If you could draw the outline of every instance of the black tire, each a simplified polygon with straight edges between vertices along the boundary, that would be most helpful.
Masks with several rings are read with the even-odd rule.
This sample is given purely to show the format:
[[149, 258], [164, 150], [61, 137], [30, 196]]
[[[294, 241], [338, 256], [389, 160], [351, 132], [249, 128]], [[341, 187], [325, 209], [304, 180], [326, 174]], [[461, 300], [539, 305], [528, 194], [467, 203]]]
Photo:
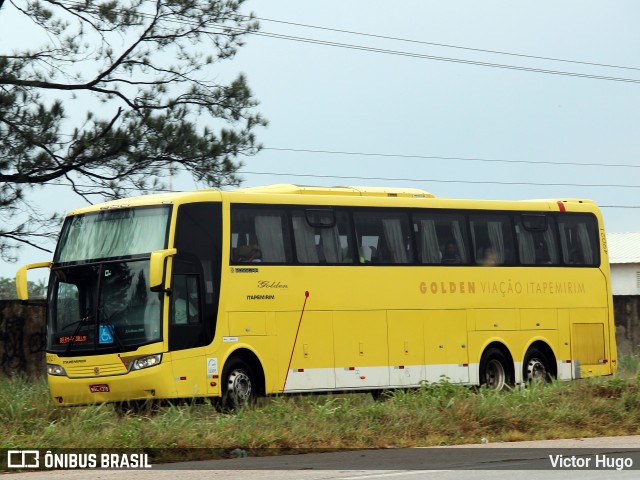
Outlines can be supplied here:
[[483, 385], [492, 390], [501, 390], [513, 386], [513, 377], [510, 363], [502, 351], [496, 348], [490, 348], [484, 352], [480, 362], [480, 385]]
[[222, 397], [221, 406], [223, 410], [235, 411], [254, 404], [258, 396], [259, 388], [256, 376], [250, 364], [240, 357], [230, 358], [223, 370]]
[[391, 390], [387, 389], [374, 389], [376, 390], [371, 390], [370, 393], [374, 401], [379, 402], [383, 402], [387, 400], [392, 397], [393, 393]]
[[551, 381], [552, 376], [549, 361], [546, 354], [536, 348], [530, 348], [525, 357], [523, 363], [523, 382], [530, 384], [533, 383], [547, 383]]

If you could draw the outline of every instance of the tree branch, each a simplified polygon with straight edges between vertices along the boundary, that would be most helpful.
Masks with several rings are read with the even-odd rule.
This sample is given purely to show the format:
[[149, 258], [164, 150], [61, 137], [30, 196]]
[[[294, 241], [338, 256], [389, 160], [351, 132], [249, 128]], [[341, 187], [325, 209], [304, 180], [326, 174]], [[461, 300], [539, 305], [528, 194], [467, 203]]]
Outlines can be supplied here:
[[0, 238], [5, 237], [3, 238], [8, 238], [16, 242], [26, 244], [40, 250], [45, 252], [52, 253], [52, 251], [50, 250], [40, 246], [30, 241], [25, 239], [24, 237], [8, 234], [6, 234], [0, 233]]
[[[21, 49], [17, 41], [6, 48], [10, 55], [0, 55], [0, 215], [7, 218], [7, 233], [0, 232], [0, 257], [8, 258], [13, 245], [25, 244], [36, 246], [50, 236], [57, 217], [46, 218], [31, 202], [30, 189], [53, 181], [69, 183], [69, 189], [89, 204], [100, 196], [110, 198], [142, 190], [162, 188], [163, 169], [172, 162], [184, 168], [197, 180], [211, 186], [237, 183], [238, 156], [258, 152], [253, 131], [267, 122], [253, 111], [257, 104], [243, 77], [221, 85], [209, 79], [218, 77], [212, 66], [235, 55], [244, 34], [258, 27], [239, 12], [246, 0], [110, 0], [106, 2], [57, 0], [0, 0], [2, 11], [15, 8], [48, 36], [48, 42], [40, 48]], [[74, 103], [87, 110], [86, 119], [74, 118]], [[92, 107], [94, 99], [103, 103], [97, 108]], [[215, 32], [208, 27], [215, 24]]]

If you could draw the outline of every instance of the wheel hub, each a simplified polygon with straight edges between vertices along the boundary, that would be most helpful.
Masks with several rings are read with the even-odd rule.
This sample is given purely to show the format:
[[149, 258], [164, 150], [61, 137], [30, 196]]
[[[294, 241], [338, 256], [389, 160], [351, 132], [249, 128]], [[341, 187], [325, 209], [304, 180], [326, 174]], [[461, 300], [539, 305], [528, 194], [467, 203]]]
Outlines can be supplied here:
[[547, 379], [547, 374], [546, 369], [543, 363], [537, 358], [533, 358], [528, 362], [527, 367], [527, 380], [530, 382], [543, 382]]
[[229, 375], [228, 390], [228, 394], [234, 399], [234, 403], [239, 404], [245, 404], [251, 398], [252, 388], [250, 377], [242, 370], [235, 370]]
[[503, 366], [501, 362], [497, 360], [493, 359], [488, 362], [486, 369], [486, 385], [491, 389], [500, 390], [504, 388], [506, 381], [506, 374]]

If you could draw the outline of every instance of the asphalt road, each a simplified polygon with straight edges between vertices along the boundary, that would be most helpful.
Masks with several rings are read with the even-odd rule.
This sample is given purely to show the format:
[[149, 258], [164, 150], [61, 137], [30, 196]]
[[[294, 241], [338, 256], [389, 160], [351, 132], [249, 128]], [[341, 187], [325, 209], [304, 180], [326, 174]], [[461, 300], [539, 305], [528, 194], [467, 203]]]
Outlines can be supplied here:
[[361, 450], [266, 457], [251, 457], [157, 465], [147, 470], [68, 470], [32, 472], [11, 474], [11, 479], [56, 480], [96, 479], [113, 480], [125, 478], [157, 480], [180, 478], [187, 480], [204, 479], [257, 480], [295, 479], [312, 480], [410, 480], [429, 479], [460, 480], [486, 478], [497, 480], [525, 476], [527, 480], [539, 480], [552, 478], [585, 480], [609, 478], [623, 479], [640, 478], [640, 436], [555, 440], [407, 449]]

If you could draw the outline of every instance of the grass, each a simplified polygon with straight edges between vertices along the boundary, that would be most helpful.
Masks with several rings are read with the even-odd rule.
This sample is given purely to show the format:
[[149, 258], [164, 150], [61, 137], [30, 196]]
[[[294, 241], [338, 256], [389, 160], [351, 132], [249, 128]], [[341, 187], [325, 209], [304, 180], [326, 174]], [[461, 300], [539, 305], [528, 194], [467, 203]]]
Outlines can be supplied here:
[[166, 406], [153, 413], [118, 415], [111, 404], [66, 408], [54, 407], [44, 379], [30, 380], [19, 378], [0, 380], [0, 448], [154, 448], [271, 449], [320, 449], [409, 447], [488, 442], [640, 434], [640, 356], [621, 359], [619, 372], [616, 376], [519, 388], [504, 393], [453, 385], [443, 382], [423, 386], [418, 390], [393, 392], [383, 401], [374, 401], [368, 394], [272, 397], [255, 407], [232, 414], [220, 414], [210, 404]]

